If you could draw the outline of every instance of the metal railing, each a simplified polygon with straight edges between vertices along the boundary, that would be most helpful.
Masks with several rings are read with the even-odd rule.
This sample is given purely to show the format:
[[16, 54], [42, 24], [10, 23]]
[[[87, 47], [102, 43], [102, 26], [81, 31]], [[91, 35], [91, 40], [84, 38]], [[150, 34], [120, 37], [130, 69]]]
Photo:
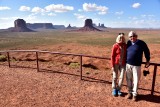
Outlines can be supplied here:
[[[13, 52], [35, 52], [36, 57], [37, 71], [38, 72], [40, 71], [39, 62], [39, 53], [46, 53], [55, 54], [66, 55], [79, 56], [80, 60], [80, 77], [81, 81], [83, 79], [82, 76], [83, 78], [82, 73], [82, 59], [83, 61], [82, 57], [87, 57], [94, 58], [103, 59], [110, 60], [110, 58], [102, 57], [98, 56], [94, 56], [81, 54], [64, 53], [60, 52], [43, 51], [37, 50], [7, 50], [5, 51], [0, 51], [0, 53], [6, 53], [7, 55], [8, 66], [11, 67], [10, 60], [10, 54], [8, 53]], [[154, 66], [154, 69], [152, 82], [151, 95], [155, 94], [154, 93], [154, 90], [156, 78], [157, 70], [157, 66], [160, 66], [160, 64], [156, 63], [150, 63], [150, 65]], [[142, 62], [142, 64], [145, 64], [145, 62]]]

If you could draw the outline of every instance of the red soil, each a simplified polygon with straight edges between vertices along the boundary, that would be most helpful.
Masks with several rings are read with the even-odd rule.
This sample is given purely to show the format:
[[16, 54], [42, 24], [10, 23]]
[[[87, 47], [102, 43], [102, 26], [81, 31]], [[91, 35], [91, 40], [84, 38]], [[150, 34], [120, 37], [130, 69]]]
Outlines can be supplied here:
[[[75, 66], [67, 65], [70, 59], [72, 63], [73, 62], [77, 62], [78, 58], [61, 56], [44, 55], [40, 56], [46, 60], [43, 62], [39, 62], [40, 66], [40, 70], [41, 71], [37, 72], [36, 67], [36, 61], [26, 61], [25, 58], [31, 59], [35, 60], [35, 56], [31, 53], [27, 53], [26, 55], [22, 53], [18, 54], [17, 53], [13, 53], [10, 55], [16, 59], [24, 59], [25, 61], [12, 61], [11, 64], [11, 68], [7, 67], [7, 62], [1, 62], [0, 67], [1, 71], [0, 72], [0, 107], [118, 107], [116, 106], [123, 107], [141, 107], [145, 106], [152, 107], [160, 107], [160, 77], [159, 70], [157, 71], [158, 73], [156, 77], [156, 81], [154, 89], [154, 95], [150, 95], [152, 86], [153, 71], [153, 67], [150, 68], [150, 74], [145, 77], [142, 75], [138, 91], [139, 94], [137, 103], [125, 98], [127, 92], [126, 81], [125, 79], [122, 87], [123, 97], [113, 97], [111, 94], [112, 88], [111, 90], [111, 85], [112, 73], [109, 67], [109, 61], [104, 62], [97, 59], [90, 59], [84, 58], [84, 64], [86, 63], [95, 65], [98, 69], [93, 69], [91, 66], [83, 67], [83, 80], [80, 79], [80, 73], [79, 69]], [[100, 56], [109, 57], [110, 55], [110, 48], [106, 47], [100, 47], [82, 46], [74, 44], [70, 44], [66, 45], [56, 45], [53, 47], [48, 46], [47, 50], [52, 51], [56, 51], [68, 53], [79, 53], [96, 56]], [[150, 46], [152, 53], [154, 50], [155, 56], [157, 51], [152, 48], [156, 46]], [[34, 47], [40, 50], [45, 50], [46, 47]], [[57, 57], [58, 60], [51, 61]], [[155, 61], [157, 60], [152, 57]]]

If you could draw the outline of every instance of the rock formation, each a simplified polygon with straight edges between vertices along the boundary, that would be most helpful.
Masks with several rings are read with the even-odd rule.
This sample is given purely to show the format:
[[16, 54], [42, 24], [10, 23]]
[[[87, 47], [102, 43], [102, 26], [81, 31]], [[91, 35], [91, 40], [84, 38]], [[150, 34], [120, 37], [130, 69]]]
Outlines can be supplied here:
[[76, 26], [71, 26], [70, 24], [65, 28], [70, 30], [73, 29], [71, 30], [76, 29]]
[[102, 31], [98, 29], [93, 26], [92, 19], [86, 19], [85, 22], [84, 27], [81, 28], [77, 31]]
[[32, 23], [27, 23], [27, 27], [31, 29], [56, 29], [54, 28], [52, 23], [36, 23], [30, 24]]
[[54, 25], [52, 26], [56, 29], [65, 29], [65, 26], [63, 25]]
[[106, 25], [102, 24], [99, 23], [98, 27], [103, 28], [108, 28], [104, 26]]
[[26, 22], [22, 19], [18, 19], [14, 21], [14, 27], [13, 28], [9, 28], [9, 31], [16, 32], [32, 32], [34, 30], [32, 30], [28, 28], [27, 29]]
[[66, 27], [68, 29], [72, 28], [70, 24]]

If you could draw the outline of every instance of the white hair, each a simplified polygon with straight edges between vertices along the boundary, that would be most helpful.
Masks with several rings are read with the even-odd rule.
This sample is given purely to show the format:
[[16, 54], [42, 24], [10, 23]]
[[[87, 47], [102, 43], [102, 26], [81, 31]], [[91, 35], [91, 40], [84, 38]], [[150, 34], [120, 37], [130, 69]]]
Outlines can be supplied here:
[[130, 31], [128, 34], [129, 38], [131, 36], [138, 36], [135, 31]]

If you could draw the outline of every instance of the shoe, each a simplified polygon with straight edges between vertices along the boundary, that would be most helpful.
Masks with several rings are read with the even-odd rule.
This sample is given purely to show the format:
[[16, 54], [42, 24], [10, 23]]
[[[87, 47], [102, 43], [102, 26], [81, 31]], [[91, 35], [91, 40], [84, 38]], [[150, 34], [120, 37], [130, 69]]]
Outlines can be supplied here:
[[115, 96], [117, 96], [117, 90], [115, 89], [112, 90], [112, 95]]
[[126, 97], [126, 99], [132, 99], [132, 95], [133, 94], [129, 93], [128, 94]]
[[118, 91], [118, 95], [121, 96], [122, 96], [122, 93], [119, 89]]
[[133, 101], [137, 101], [137, 96], [133, 96], [133, 100], [132, 98]]

